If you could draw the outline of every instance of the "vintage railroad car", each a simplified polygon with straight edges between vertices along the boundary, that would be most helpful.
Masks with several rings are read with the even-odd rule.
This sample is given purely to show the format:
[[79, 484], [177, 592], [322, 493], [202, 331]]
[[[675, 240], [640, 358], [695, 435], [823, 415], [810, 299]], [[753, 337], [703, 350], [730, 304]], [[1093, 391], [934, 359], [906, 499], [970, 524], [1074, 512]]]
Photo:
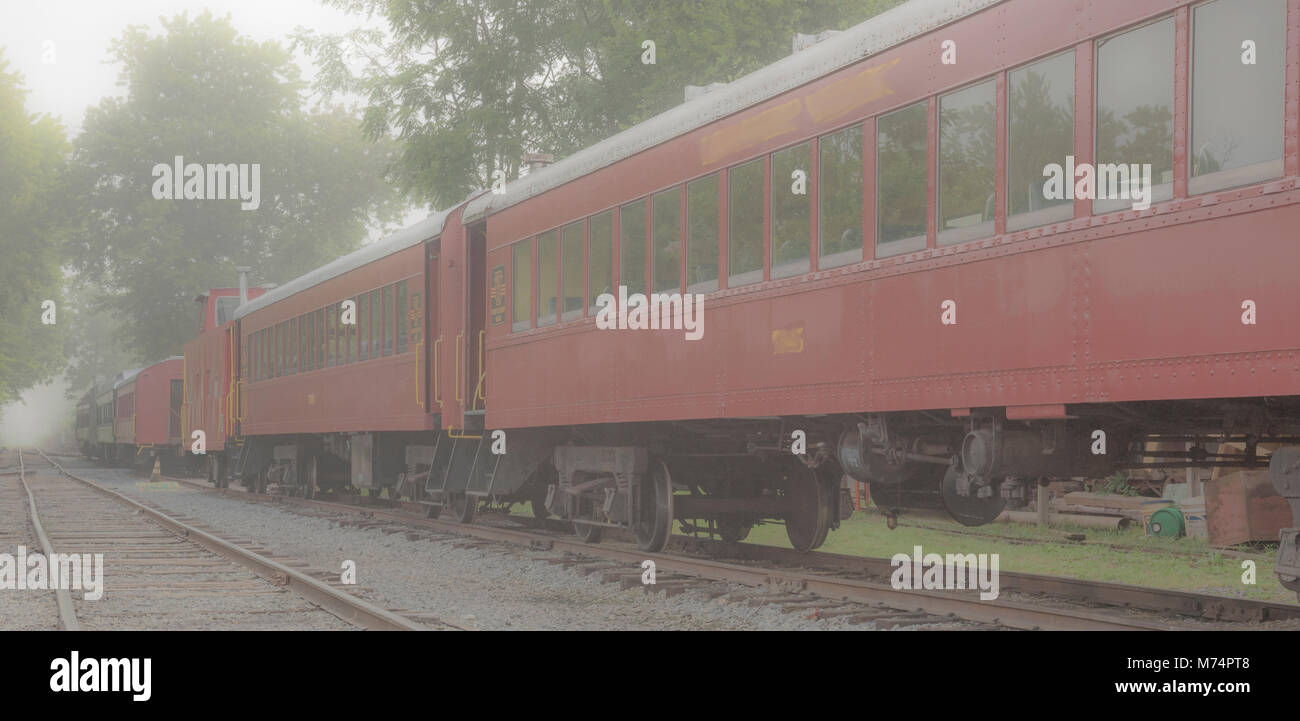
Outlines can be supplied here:
[[[190, 460], [203, 459], [209, 480], [217, 482], [227, 478], [228, 444], [232, 450], [239, 445], [236, 423], [239, 387], [236, 361], [239, 351], [239, 337], [233, 313], [241, 303], [258, 297], [267, 291], [266, 287], [249, 288], [247, 283], [248, 268], [237, 268], [240, 280], [239, 288], [215, 288], [199, 294], [194, 300], [198, 308], [197, 336], [184, 346], [183, 365], [182, 441], [178, 451]], [[202, 442], [201, 453], [194, 453], [198, 442]]]
[[165, 449], [175, 448], [181, 444], [181, 415], [183, 376], [183, 356], [176, 356], [125, 375], [113, 385], [115, 414], [113, 425], [115, 458], [130, 464], [139, 461], [150, 462]]
[[[485, 193], [221, 315], [214, 306], [230, 289], [205, 294], [200, 338], [186, 348], [186, 430], [205, 429], [215, 479], [231, 464], [245, 481], [304, 493], [341, 485], [391, 489], [470, 521], [481, 499], [532, 500], [535, 512], [568, 518], [587, 541], [611, 526], [630, 529], [647, 550], [661, 549], [675, 524], [741, 541], [755, 523], [782, 520], [795, 548], [816, 548], [838, 521], [842, 476], [869, 483], [879, 505], [940, 507], [965, 524], [986, 523], [1044, 478], [1100, 474], [1135, 466], [1273, 465], [1274, 483], [1300, 520], [1300, 445], [1300, 348], [1300, 285], [1293, 278], [1300, 252], [1289, 231], [1300, 219], [1300, 0], [1174, 1], [914, 0], [508, 184], [504, 193]], [[651, 330], [606, 329], [611, 300], [637, 296], [669, 307]], [[1285, 585], [1300, 590], [1297, 529], [1286, 530], [1276, 570]], [[356, 301], [357, 327], [338, 321], [344, 300]], [[1181, 444], [1150, 464], [1148, 443]], [[1222, 441], [1244, 443], [1242, 454], [1219, 450]], [[1284, 444], [1269, 458], [1257, 452], [1261, 444]]]
[[434, 214], [424, 221], [312, 271], [240, 306], [235, 314], [240, 341], [239, 430], [244, 442], [232, 472], [259, 489], [271, 484], [310, 496], [318, 490], [344, 487], [398, 492], [397, 483], [428, 466], [433, 444], [434, 419], [427, 407], [428, 379], [425, 362], [427, 299], [437, 297], [437, 276], [426, 273], [426, 264], [434, 259], [446, 214]]
[[[816, 547], [833, 521], [840, 470], [869, 483], [885, 505], [940, 505], [965, 523], [986, 523], [1043, 477], [1107, 474], [1150, 440], [1187, 442], [1162, 465], [1260, 465], [1256, 443], [1294, 441], [1300, 383], [1296, 225], [1300, 160], [1300, 4], [1292, 0], [1076, 2], [915, 0], [593, 146], [468, 204], [462, 214], [470, 255], [485, 243], [491, 297], [471, 288], [470, 303], [488, 306], [484, 429], [507, 429], [512, 447], [552, 446], [539, 463], [555, 466], [548, 507], [588, 528], [631, 524], [647, 548], [659, 546], [672, 519], [705, 521], [732, 539], [763, 518], [784, 517], [795, 547]], [[599, 293], [703, 293], [705, 333], [598, 329]], [[1051, 165], [1105, 172], [1113, 198], [1090, 198], [1088, 184], [1054, 195], [1047, 172]], [[1278, 572], [1292, 588], [1300, 571], [1294, 530], [1286, 533]], [[1300, 482], [1291, 462], [1276, 483], [1300, 516]], [[1211, 452], [1206, 444], [1221, 439], [1246, 441], [1246, 454]], [[1131, 164], [1150, 165], [1150, 183], [1119, 176]], [[806, 435], [807, 453], [791, 455], [793, 432]]]

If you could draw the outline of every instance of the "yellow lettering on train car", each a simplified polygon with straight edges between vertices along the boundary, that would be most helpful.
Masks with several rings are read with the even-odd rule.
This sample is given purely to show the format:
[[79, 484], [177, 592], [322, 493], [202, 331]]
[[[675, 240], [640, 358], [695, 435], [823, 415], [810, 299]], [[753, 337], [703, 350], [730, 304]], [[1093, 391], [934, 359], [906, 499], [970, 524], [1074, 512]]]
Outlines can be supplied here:
[[727, 157], [777, 136], [797, 129], [796, 119], [802, 110], [802, 101], [796, 98], [734, 124], [727, 125], [701, 139], [701, 159], [703, 164], [707, 165]]
[[803, 325], [796, 328], [772, 330], [771, 337], [774, 354], [785, 354], [802, 353], [804, 349]]
[[868, 68], [858, 73], [834, 82], [808, 96], [805, 101], [809, 114], [815, 122], [823, 122], [836, 119], [852, 111], [886, 96], [893, 95], [894, 91], [885, 81], [884, 71], [896, 66], [901, 59], [897, 58], [889, 62], [872, 68]]

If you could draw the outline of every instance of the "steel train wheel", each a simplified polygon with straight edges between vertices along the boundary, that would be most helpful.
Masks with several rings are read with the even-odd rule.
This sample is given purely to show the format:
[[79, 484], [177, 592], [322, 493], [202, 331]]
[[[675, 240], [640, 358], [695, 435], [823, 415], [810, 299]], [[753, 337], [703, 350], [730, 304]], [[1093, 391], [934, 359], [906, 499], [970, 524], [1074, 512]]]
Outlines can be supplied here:
[[478, 499], [465, 493], [460, 493], [453, 496], [451, 504], [451, 509], [455, 520], [463, 524], [468, 524], [473, 523], [476, 513], [478, 505]]
[[[575, 520], [573, 524], [575, 534], [582, 542], [594, 544], [601, 542], [604, 527], [590, 523], [582, 523]], [[579, 496], [576, 501], [576, 509], [575, 518], [591, 520], [595, 520], [595, 509], [594, 502], [590, 499]]]
[[643, 482], [640, 485], [640, 508], [642, 516], [632, 527], [640, 550], [651, 552], [657, 552], [663, 549], [671, 535], [673, 519], [673, 489], [671, 477], [666, 465], [660, 460], [653, 460]]
[[785, 520], [788, 538], [796, 551], [805, 552], [818, 548], [823, 544], [829, 531], [831, 508], [830, 490], [820, 481], [816, 472], [800, 463], [792, 463], [785, 479], [785, 494], [792, 507]]
[[995, 491], [993, 495], [987, 498], [958, 495], [956, 487], [958, 476], [962, 471], [960, 458], [958, 456], [945, 473], [941, 488], [941, 496], [945, 510], [956, 520], [965, 526], [980, 526], [991, 522], [1001, 513], [1005, 506], [1005, 499]]

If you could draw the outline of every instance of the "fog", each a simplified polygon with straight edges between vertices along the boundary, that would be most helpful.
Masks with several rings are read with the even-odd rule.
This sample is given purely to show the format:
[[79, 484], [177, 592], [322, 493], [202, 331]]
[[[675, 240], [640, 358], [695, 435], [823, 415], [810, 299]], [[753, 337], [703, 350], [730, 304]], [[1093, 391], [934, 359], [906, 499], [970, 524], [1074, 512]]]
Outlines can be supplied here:
[[0, 446], [10, 447], [19, 446], [28, 447], [36, 445], [46, 450], [72, 444], [76, 401], [66, 398], [66, 384], [61, 377], [50, 383], [28, 390], [19, 402], [9, 404], [0, 409]]

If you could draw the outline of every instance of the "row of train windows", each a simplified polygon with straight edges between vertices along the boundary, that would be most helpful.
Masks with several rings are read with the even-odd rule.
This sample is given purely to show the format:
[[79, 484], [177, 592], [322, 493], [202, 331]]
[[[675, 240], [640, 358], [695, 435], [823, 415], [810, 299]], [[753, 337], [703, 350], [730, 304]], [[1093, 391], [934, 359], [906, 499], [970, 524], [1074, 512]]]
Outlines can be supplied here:
[[117, 417], [124, 418], [133, 416], [135, 412], [135, 406], [134, 393], [131, 394], [119, 395], [117, 399]]
[[[621, 206], [617, 225], [612, 210], [586, 218], [587, 252], [584, 299], [584, 220], [537, 235], [537, 326], [578, 318], [603, 293], [613, 293], [612, 238], [619, 233], [621, 281], [629, 293], [685, 289], [696, 294], [718, 289], [720, 212], [727, 213], [728, 287], [754, 283], [764, 279], [764, 157]], [[1191, 125], [1188, 189], [1194, 195], [1282, 176], [1286, 0], [1216, 0], [1195, 7], [1192, 12]], [[875, 135], [876, 205], [875, 258], [923, 250], [927, 242], [929, 163], [937, 163], [936, 242], [947, 245], [988, 237], [994, 234], [996, 151], [995, 80], [987, 79], [937, 97], [937, 159], [928, 156], [928, 99], [877, 117]], [[1151, 165], [1150, 201], [1172, 198], [1173, 174], [1175, 26], [1171, 15], [1096, 42], [1094, 164]], [[819, 138], [818, 178], [810, 177], [812, 142], [805, 142], [770, 154], [770, 278], [782, 278], [810, 271], [811, 183], [818, 183], [818, 268], [831, 268], [863, 260], [863, 128], [859, 124]], [[1074, 154], [1075, 52], [1071, 49], [1007, 73], [1007, 230], [1017, 230], [1073, 218], [1073, 199], [1046, 199], [1044, 169]], [[512, 247], [512, 330], [531, 328], [533, 246], [527, 239]], [[1140, 176], [1111, 189], [1123, 198], [1094, 200], [1094, 214], [1131, 207]], [[720, 182], [728, 182], [727, 207], [720, 211]], [[681, 269], [683, 237], [685, 241], [685, 278]]]
[[109, 424], [114, 421], [113, 412], [113, 405], [111, 402], [97, 406], [97, 424], [101, 425], [105, 424]]
[[419, 293], [413, 293], [408, 301], [408, 283], [404, 280], [350, 299], [355, 305], [355, 323], [343, 323], [343, 303], [336, 303], [250, 334], [246, 343], [245, 376], [257, 381], [403, 353], [420, 340]]

